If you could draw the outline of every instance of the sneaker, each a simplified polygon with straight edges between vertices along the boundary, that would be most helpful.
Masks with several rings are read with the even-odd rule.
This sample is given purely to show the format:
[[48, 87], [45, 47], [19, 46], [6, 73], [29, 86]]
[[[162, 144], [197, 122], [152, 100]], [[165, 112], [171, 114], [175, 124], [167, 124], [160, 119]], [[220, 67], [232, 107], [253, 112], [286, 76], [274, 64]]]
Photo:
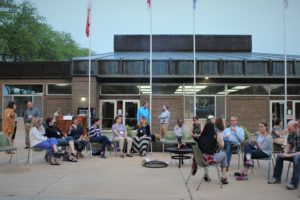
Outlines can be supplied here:
[[240, 176], [236, 177], [237, 182], [238, 181], [241, 181], [248, 180], [248, 176], [243, 174]]
[[227, 178], [221, 177], [221, 180], [220, 180], [222, 184], [225, 184], [223, 185], [228, 184], [228, 182]]
[[297, 189], [293, 184], [289, 184], [285, 187], [289, 190], [293, 190]]
[[248, 160], [244, 162], [244, 166], [250, 167], [254, 167], [254, 164], [252, 160]]
[[243, 174], [239, 172], [235, 172], [234, 175], [236, 177], [241, 176]]
[[273, 177], [272, 179], [268, 181], [268, 184], [278, 184], [282, 181], [276, 179]]
[[133, 157], [133, 155], [132, 154], [128, 154], [125, 156], [129, 157]]
[[209, 175], [205, 175], [204, 178], [205, 182], [210, 182], [211, 181], [211, 177], [210, 179]]

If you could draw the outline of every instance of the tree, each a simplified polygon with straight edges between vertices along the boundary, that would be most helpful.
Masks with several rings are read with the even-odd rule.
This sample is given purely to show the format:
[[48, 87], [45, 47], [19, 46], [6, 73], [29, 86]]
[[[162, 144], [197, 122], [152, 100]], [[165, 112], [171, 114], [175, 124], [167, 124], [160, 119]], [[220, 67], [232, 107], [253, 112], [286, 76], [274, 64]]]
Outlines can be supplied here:
[[0, 23], [0, 52], [3, 56], [2, 60], [5, 61], [9, 58], [14, 61], [55, 60], [61, 60], [68, 59], [75, 56], [83, 56], [88, 55], [88, 49], [84, 48], [80, 48], [78, 44], [74, 41], [69, 33], [54, 31], [50, 26], [45, 23], [45, 19], [38, 14], [37, 10], [28, 0], [21, 3], [17, 3], [13, 0], [0, 0]]

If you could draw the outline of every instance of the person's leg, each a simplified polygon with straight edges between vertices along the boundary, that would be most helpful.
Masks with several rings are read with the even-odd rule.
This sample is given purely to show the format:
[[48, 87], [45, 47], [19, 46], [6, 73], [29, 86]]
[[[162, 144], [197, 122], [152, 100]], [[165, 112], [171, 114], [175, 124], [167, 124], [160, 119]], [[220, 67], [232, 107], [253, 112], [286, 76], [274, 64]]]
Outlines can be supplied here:
[[141, 153], [140, 148], [140, 138], [136, 136], [135, 138], [134, 136], [132, 147], [134, 151], [134, 152], [139, 153]]
[[133, 142], [132, 138], [128, 137], [126, 138], [127, 144], [127, 155], [131, 155], [131, 151], [132, 143]]
[[168, 125], [170, 124], [163, 124], [162, 129], [163, 127], [163, 131], [161, 137], [164, 138], [165, 138], [166, 135], [168, 131]]
[[225, 139], [224, 138], [225, 151], [227, 159], [227, 167], [230, 167], [231, 156], [232, 154], [231, 146], [231, 142], [229, 140]]
[[151, 138], [147, 137], [142, 137], [141, 141], [141, 145], [140, 152], [142, 156], [145, 156], [148, 148], [149, 143], [151, 142]]
[[284, 160], [287, 160], [283, 158], [282, 159], [279, 155], [276, 160], [276, 162], [273, 174], [273, 178], [278, 182], [282, 181], [281, 180], [281, 177], [282, 173]]
[[294, 189], [298, 188], [299, 183], [300, 169], [300, 156], [295, 156], [293, 159], [293, 172], [291, 182], [291, 184], [296, 188]]
[[182, 144], [182, 136], [177, 136], [176, 139], [177, 137], [178, 147]]
[[29, 134], [31, 126], [31, 125], [26, 123], [25, 126], [25, 148], [29, 148], [30, 146]]
[[164, 130], [163, 129], [163, 124], [160, 124], [159, 131], [158, 135], [157, 133], [155, 137], [159, 140], [158, 141], [164, 137], [162, 137], [163, 133]]
[[224, 152], [218, 152], [220, 153], [215, 153], [214, 155], [214, 159], [216, 162], [221, 164], [222, 177], [226, 178], [227, 177], [226, 173], [226, 169], [228, 162], [227, 164], [227, 160], [226, 153]]
[[15, 125], [12, 137], [11, 142], [12, 147], [14, 144], [16, 134], [17, 128], [17, 122], [15, 122]]
[[124, 144], [124, 139], [125, 141], [124, 137], [115, 137], [113, 140], [119, 143], [119, 146], [121, 155], [119, 156], [124, 157], [124, 151], [123, 153]]

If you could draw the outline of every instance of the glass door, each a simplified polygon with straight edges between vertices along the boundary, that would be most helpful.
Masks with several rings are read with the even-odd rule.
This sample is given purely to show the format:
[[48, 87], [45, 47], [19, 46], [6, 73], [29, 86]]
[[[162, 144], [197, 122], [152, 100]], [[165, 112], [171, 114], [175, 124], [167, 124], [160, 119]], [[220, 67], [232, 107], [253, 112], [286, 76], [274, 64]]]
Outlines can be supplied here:
[[104, 130], [111, 130], [112, 126], [114, 122], [114, 117], [116, 116], [117, 112], [116, 101], [114, 100], [110, 100], [106, 101], [100, 101], [100, 108], [101, 122], [101, 129]]
[[138, 122], [137, 121], [136, 117], [137, 111], [139, 107], [139, 100], [124, 100], [123, 103], [123, 117], [125, 125], [127, 125], [131, 127], [135, 128]]
[[284, 121], [284, 101], [270, 101], [270, 127], [271, 129], [274, 125], [275, 120], [280, 119], [283, 121]]
[[294, 119], [298, 121], [300, 120], [300, 101], [294, 101], [293, 104], [294, 115]]

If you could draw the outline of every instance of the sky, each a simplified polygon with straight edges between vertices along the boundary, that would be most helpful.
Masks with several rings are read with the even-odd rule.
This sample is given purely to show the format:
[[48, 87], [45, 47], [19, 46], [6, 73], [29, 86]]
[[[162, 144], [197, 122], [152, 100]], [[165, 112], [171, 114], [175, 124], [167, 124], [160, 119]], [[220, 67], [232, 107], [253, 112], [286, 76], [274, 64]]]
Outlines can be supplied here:
[[[198, 0], [195, 18], [196, 34], [248, 34], [252, 35], [252, 51], [264, 53], [277, 53], [282, 54], [284, 50], [283, 24], [284, 12], [283, 0]], [[147, 7], [147, 0], [92, 0], [91, 36], [92, 44], [92, 50], [97, 53], [113, 52], [113, 36], [117, 34], [149, 34], [150, 30], [150, 13]], [[85, 34], [85, 28], [87, 12], [87, 0], [30, 0], [37, 8], [40, 14], [46, 18], [46, 22], [58, 31], [69, 32], [77, 43], [82, 47], [88, 47], [89, 41]], [[192, 34], [193, 28], [192, 18], [193, 14], [192, 5], [193, 0], [152, 0], [153, 18], [153, 34]], [[286, 49], [288, 54], [300, 55], [300, 0], [289, 0], [289, 5], [286, 11]]]

